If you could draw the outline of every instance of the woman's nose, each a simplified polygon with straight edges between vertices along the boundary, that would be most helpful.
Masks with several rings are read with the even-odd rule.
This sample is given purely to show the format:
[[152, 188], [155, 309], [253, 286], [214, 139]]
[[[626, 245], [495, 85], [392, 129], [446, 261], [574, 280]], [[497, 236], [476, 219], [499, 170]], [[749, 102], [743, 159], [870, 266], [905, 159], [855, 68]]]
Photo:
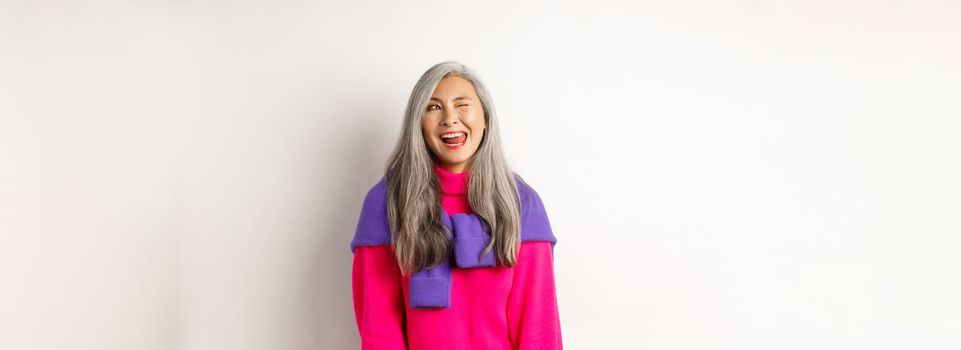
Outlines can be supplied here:
[[442, 124], [450, 126], [449, 125], [455, 124], [459, 121], [457, 121], [457, 117], [455, 113], [449, 109], [446, 109], [443, 115]]

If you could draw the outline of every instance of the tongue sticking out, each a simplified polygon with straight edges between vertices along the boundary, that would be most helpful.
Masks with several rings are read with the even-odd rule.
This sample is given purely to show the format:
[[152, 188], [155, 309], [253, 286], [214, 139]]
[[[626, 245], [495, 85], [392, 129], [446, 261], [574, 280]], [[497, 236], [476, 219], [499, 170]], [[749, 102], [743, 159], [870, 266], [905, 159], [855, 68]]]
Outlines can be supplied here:
[[467, 139], [466, 138], [465, 134], [460, 134], [458, 137], [442, 139], [443, 142], [447, 144], [458, 144], [463, 142]]

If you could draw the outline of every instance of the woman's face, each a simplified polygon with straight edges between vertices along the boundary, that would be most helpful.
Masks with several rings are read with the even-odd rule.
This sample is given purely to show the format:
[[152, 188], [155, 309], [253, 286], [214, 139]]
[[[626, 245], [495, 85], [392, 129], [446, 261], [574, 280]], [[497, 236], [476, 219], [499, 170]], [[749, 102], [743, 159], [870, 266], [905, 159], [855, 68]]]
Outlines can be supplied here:
[[[423, 136], [427, 145], [436, 158], [438, 164], [446, 170], [455, 173], [460, 173], [466, 170], [467, 161], [471, 158], [476, 151], [485, 131], [485, 114], [481, 103], [471, 82], [458, 76], [449, 76], [440, 81], [427, 105], [422, 121]], [[456, 136], [450, 139], [445, 136]]]

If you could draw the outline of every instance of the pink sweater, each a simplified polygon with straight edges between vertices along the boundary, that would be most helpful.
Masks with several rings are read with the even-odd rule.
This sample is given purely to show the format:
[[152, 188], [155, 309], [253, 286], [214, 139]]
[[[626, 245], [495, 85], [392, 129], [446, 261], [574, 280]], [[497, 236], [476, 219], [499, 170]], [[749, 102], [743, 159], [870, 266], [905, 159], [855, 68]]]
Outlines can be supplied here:
[[[550, 242], [533, 241], [521, 243], [516, 267], [503, 267], [453, 268], [450, 307], [441, 309], [412, 308], [407, 302], [409, 277], [401, 274], [393, 253], [393, 245], [362, 246], [355, 249], [352, 272], [352, 285], [355, 315], [363, 349], [449, 350], [454, 349], [498, 350], [521, 349], [562, 349], [560, 322], [554, 280], [552, 246]], [[442, 188], [442, 205], [450, 215], [471, 212], [467, 196], [467, 173], [451, 173], [435, 164], [434, 169]]]

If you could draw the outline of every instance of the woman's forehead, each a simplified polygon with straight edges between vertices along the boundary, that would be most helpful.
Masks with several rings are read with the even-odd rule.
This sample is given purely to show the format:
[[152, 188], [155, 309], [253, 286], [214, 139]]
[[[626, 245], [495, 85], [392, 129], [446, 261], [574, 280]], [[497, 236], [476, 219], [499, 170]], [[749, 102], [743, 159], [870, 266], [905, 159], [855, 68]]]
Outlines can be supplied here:
[[446, 77], [440, 81], [435, 89], [431, 99], [441, 99], [448, 98], [454, 100], [466, 98], [476, 98], [476, 93], [473, 84], [469, 81], [458, 76]]

